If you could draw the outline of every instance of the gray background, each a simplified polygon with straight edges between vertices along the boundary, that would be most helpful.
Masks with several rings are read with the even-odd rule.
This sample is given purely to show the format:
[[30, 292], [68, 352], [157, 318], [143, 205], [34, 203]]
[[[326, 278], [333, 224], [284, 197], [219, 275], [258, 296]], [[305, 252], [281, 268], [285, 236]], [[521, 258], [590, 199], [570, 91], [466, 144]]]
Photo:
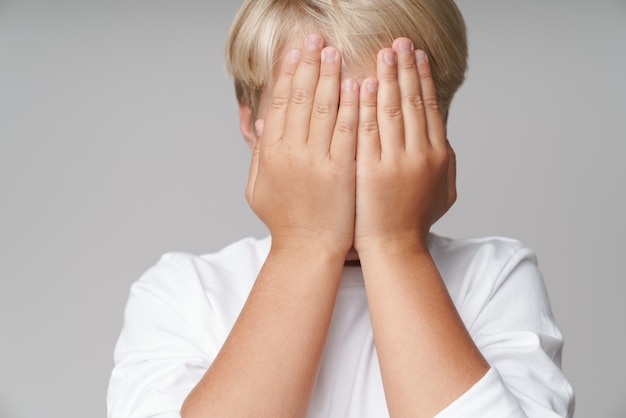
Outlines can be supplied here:
[[[78, 1], [0, 2], [0, 399], [0, 417], [96, 417], [105, 415], [105, 391], [129, 286], [166, 251], [210, 252], [247, 235], [264, 236], [265, 228], [254, 218], [243, 197], [249, 153], [239, 134], [233, 89], [222, 68], [223, 40], [239, 2]], [[626, 137], [626, 3], [622, 0], [571, 1], [561, 0], [500, 1], [464, 0], [458, 2], [468, 22], [471, 56], [469, 77], [453, 105], [449, 135], [458, 153], [460, 201], [434, 231], [456, 237], [490, 235], [514, 236], [536, 250], [551, 296], [554, 312], [565, 334], [564, 369], [577, 390], [577, 417], [625, 417], [624, 378], [626, 374], [624, 316], [624, 193]]]

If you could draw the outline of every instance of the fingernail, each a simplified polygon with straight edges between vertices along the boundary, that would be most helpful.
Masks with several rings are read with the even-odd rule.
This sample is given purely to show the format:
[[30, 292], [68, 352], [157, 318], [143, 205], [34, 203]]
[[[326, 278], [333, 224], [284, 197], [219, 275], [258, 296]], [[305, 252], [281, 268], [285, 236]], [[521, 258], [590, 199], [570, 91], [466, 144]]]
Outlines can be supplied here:
[[383, 57], [386, 64], [391, 65], [395, 65], [396, 63], [396, 55], [394, 51], [393, 50], [389, 50], [384, 52]]
[[424, 51], [420, 50], [417, 50], [415, 56], [416, 54], [416, 59], [418, 64], [422, 64], [427, 62], [428, 60], [426, 55]]
[[335, 62], [337, 59], [337, 50], [334, 48], [330, 47], [323, 49], [323, 57], [326, 62]]
[[306, 38], [305, 42], [307, 46], [311, 47], [312, 48], [320, 48], [322, 45], [323, 41], [321, 36], [317, 34], [309, 34]]
[[295, 62], [299, 61], [300, 57], [300, 50], [294, 49], [295, 50], [290, 50], [287, 54], [287, 60], [291, 62]]
[[342, 82], [342, 89], [346, 91], [351, 91], [355, 89], [356, 85], [356, 83], [351, 79], [344, 79]]
[[414, 47], [413, 46], [412, 42], [408, 39], [401, 39], [398, 43], [398, 47], [399, 51], [403, 52], [407, 52], [412, 51]]

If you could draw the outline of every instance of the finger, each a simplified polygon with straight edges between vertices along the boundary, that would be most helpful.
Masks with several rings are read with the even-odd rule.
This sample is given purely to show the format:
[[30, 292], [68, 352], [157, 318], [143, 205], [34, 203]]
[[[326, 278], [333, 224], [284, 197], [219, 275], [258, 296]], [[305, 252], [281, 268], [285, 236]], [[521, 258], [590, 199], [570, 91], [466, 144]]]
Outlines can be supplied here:
[[399, 38], [394, 41], [393, 47], [396, 51], [398, 56], [398, 82], [400, 90], [404, 123], [406, 148], [409, 150], [417, 150], [421, 146], [429, 144], [426, 117], [424, 110], [424, 105], [417, 68], [415, 51], [411, 40], [407, 38]]
[[377, 114], [380, 133], [381, 153], [403, 150], [405, 146], [404, 141], [404, 128], [400, 90], [398, 82], [397, 59], [397, 54], [392, 48], [385, 48], [380, 51], [377, 58], [377, 76], [379, 83], [377, 105]]
[[283, 61], [280, 72], [273, 90], [269, 108], [265, 120], [266, 136], [263, 142], [263, 147], [268, 147], [281, 140], [284, 134], [286, 120], [292, 81], [302, 53], [298, 50], [289, 50]]
[[[253, 202], [254, 189], [258, 172], [259, 163], [261, 148], [261, 133], [257, 137], [255, 145], [253, 149], [247, 185], [246, 187], [245, 194], [246, 199], [251, 207]], [[264, 121], [260, 120], [255, 123], [255, 127], [257, 127], [257, 131], [263, 131], [263, 122]]]
[[361, 86], [359, 96], [359, 114], [357, 140], [357, 162], [370, 163], [379, 161], [381, 157], [381, 149], [377, 113], [377, 105], [378, 83], [377, 79], [371, 77], [364, 80]]
[[292, 141], [306, 141], [308, 136], [313, 103], [320, 70], [321, 52], [324, 42], [322, 36], [316, 33], [308, 35], [305, 39], [305, 43], [300, 61], [292, 82], [288, 109], [285, 127], [288, 136], [286, 139]]
[[431, 70], [427, 56], [424, 51], [419, 50], [415, 52], [416, 58], [426, 117], [428, 135], [431, 145], [438, 147], [445, 148], [446, 144], [445, 130], [438, 104], [436, 90]]
[[333, 47], [326, 47], [322, 52], [322, 60], [320, 70], [320, 74], [315, 95], [309, 130], [309, 146], [314, 152], [318, 151], [321, 154], [326, 155], [330, 152], [331, 140], [336, 123], [339, 102], [341, 65], [341, 58], [338, 50]]
[[345, 162], [349, 163], [353, 163], [356, 157], [356, 147], [359, 112], [359, 92], [357, 83], [353, 80], [348, 78], [343, 81], [341, 85], [341, 93], [339, 105], [339, 109], [330, 147], [330, 153], [331, 159], [340, 159]]

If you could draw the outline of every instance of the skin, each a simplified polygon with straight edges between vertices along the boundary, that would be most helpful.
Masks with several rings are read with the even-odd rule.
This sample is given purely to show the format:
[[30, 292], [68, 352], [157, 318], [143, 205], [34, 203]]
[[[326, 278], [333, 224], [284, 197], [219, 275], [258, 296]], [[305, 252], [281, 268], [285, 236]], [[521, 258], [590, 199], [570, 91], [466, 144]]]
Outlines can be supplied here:
[[334, 47], [325, 47], [321, 34], [310, 34], [302, 47], [288, 52], [255, 125], [257, 132], [251, 130], [250, 109], [240, 104], [241, 126], [245, 139], [254, 146], [246, 197], [251, 207], [269, 228], [272, 236], [271, 250], [241, 313], [218, 356], [185, 401], [181, 413], [183, 417], [294, 417], [306, 415], [324, 348], [344, 262], [350, 251], [356, 251], [361, 261], [376, 346], [390, 415], [398, 417], [426, 417], [435, 415], [477, 382], [489, 368], [460, 319], [427, 247], [427, 235], [432, 224], [447, 211], [456, 198], [454, 160], [437, 105], [435, 89], [425, 53], [414, 51], [409, 39], [400, 38], [377, 55], [377, 77], [368, 77], [359, 84], [351, 78], [341, 80], [341, 55]]

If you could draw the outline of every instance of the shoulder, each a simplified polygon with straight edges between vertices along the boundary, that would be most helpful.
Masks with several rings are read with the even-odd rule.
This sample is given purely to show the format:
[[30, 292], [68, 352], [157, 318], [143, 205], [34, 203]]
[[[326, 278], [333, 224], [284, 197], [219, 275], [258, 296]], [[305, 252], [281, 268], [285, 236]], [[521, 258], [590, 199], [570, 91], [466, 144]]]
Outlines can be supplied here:
[[535, 253], [518, 240], [502, 237], [490, 237], [459, 239], [451, 239], [431, 234], [429, 244], [432, 255], [440, 271], [452, 298], [468, 326], [472, 324], [489, 303], [497, 299], [504, 300], [514, 297], [519, 298], [526, 294], [530, 297], [541, 296], [541, 299], [546, 299], [543, 278], [538, 267]]
[[130, 294], [125, 313], [125, 324], [137, 323], [144, 327], [151, 323], [156, 325], [174, 321], [183, 321], [189, 326], [199, 329], [206, 326], [204, 322], [218, 320], [225, 325], [229, 325], [237, 316], [247, 297], [265, 258], [269, 247], [269, 239], [258, 240], [253, 238], [245, 238], [230, 245], [215, 253], [197, 255], [181, 252], [166, 253], [131, 286]]
[[429, 246], [432, 256], [445, 277], [452, 279], [460, 274], [465, 274], [469, 272], [480, 273], [482, 277], [486, 275], [500, 277], [505, 273], [506, 267], [517, 260], [526, 259], [536, 264], [536, 257], [534, 252], [517, 240], [503, 237], [490, 237], [453, 239], [431, 234], [429, 238]]
[[222, 281], [226, 284], [237, 285], [232, 279], [240, 279], [239, 284], [250, 276], [255, 277], [266, 256], [269, 246], [269, 239], [244, 238], [216, 252], [199, 255], [182, 252], [169, 252], [162, 255], [155, 265], [148, 269], [132, 287], [132, 292], [148, 288], [172, 295], [190, 288], [208, 288], [217, 280]]
[[184, 269], [191, 267], [212, 267], [218, 269], [223, 268], [228, 269], [239, 268], [247, 266], [257, 265], [263, 262], [269, 250], [269, 246], [270, 242], [269, 237], [263, 239], [259, 239], [248, 237], [235, 242], [215, 252], [198, 255], [182, 252], [171, 252], [163, 254], [154, 268], [166, 268], [175, 267]]
[[180, 339], [180, 346], [188, 345], [188, 340], [196, 339], [216, 353], [238, 315], [249, 293], [264, 259], [269, 243], [265, 240], [247, 238], [234, 243], [215, 253], [200, 255], [178, 252], [166, 253], [132, 285], [124, 316], [124, 325], [116, 350], [116, 357], [120, 358], [126, 351], [153, 351], [167, 340], [171, 346]]
[[443, 264], [469, 262], [478, 258], [484, 259], [486, 258], [495, 261], [505, 261], [509, 259], [517, 252], [525, 250], [531, 252], [528, 248], [523, 245], [520, 241], [505, 237], [493, 236], [473, 238], [455, 239], [441, 236], [434, 234], [430, 234], [429, 239], [429, 247], [434, 256]]

